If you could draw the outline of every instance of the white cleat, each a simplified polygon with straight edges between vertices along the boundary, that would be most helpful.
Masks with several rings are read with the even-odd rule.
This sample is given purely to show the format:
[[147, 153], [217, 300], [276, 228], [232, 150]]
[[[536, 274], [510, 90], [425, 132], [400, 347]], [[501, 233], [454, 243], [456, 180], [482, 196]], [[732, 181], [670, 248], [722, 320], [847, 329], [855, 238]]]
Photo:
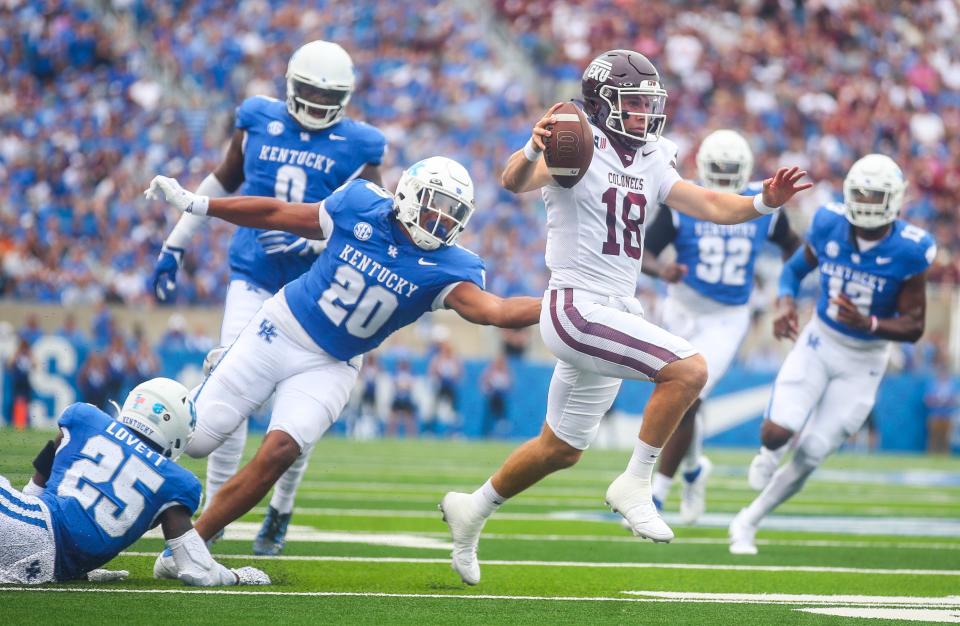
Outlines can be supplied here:
[[477, 557], [477, 547], [480, 535], [486, 519], [474, 510], [471, 494], [448, 492], [443, 498], [438, 507], [450, 529], [453, 542], [453, 546], [451, 566], [460, 576], [463, 582], [469, 585], [475, 585], [479, 583], [481, 577], [479, 563]]
[[165, 549], [157, 558], [154, 565], [153, 572], [154, 578], [161, 579], [178, 579], [178, 570], [172, 553], [169, 549]]
[[756, 555], [758, 552], [755, 541], [757, 526], [749, 523], [746, 519], [746, 509], [743, 509], [734, 517], [729, 527], [729, 535], [730, 543], [729, 550], [732, 555]]
[[756, 491], [762, 491], [770, 481], [778, 466], [776, 460], [769, 455], [761, 452], [756, 455], [751, 462], [748, 471], [748, 482], [750, 487]]
[[652, 488], [649, 480], [643, 480], [623, 472], [612, 482], [606, 491], [606, 504], [615, 512], [620, 514], [626, 519], [633, 534], [640, 537], [648, 538], [656, 542], [670, 542], [674, 537], [674, 533], [661, 517], [654, 504], [652, 497]]
[[694, 524], [705, 511], [706, 501], [705, 495], [707, 482], [712, 471], [712, 463], [706, 456], [701, 456], [699, 460], [699, 471], [692, 481], [687, 481], [684, 476], [682, 483], [680, 514], [682, 523], [687, 525]]

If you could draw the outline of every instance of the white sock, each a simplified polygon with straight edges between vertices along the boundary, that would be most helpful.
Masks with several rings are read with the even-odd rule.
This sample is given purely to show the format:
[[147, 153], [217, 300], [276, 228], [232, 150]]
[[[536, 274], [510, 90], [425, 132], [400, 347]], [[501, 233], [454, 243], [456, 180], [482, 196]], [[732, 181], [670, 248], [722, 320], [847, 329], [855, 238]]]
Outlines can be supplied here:
[[781, 504], [800, 491], [806, 480], [813, 471], [814, 467], [804, 466], [792, 461], [777, 469], [767, 486], [763, 490], [746, 509], [746, 519], [753, 525], [759, 525], [760, 521]]
[[236, 473], [239, 467], [247, 435], [247, 426], [244, 422], [230, 435], [225, 439], [221, 445], [212, 451], [208, 457], [206, 479], [205, 508], [209, 506], [220, 487]]
[[760, 447], [759, 455], [773, 461], [777, 465], [779, 465], [783, 458], [789, 446], [785, 444], [774, 450], [772, 450], [764, 446]]
[[307, 450], [298, 457], [294, 462], [284, 473], [276, 483], [269, 505], [282, 514], [292, 513], [297, 490], [306, 470], [311, 450]]
[[497, 493], [492, 484], [492, 479], [488, 479], [483, 485], [471, 494], [474, 506], [481, 515], [486, 518], [493, 514], [506, 499]]
[[661, 503], [661, 505], [665, 504], [675, 478], [669, 477], [657, 471], [653, 476], [652, 489], [653, 497]]
[[632, 456], [626, 468], [626, 473], [645, 480], [650, 481], [653, 473], [654, 466], [662, 449], [653, 447], [638, 439]]

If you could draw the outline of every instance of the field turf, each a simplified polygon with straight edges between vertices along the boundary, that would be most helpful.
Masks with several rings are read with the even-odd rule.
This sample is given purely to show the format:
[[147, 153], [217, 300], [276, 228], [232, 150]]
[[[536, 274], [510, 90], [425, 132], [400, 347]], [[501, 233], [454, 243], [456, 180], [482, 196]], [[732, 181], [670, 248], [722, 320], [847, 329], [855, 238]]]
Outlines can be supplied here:
[[[744, 480], [749, 451], [708, 451], [715, 464], [704, 526], [683, 527], [670, 515], [678, 539], [666, 546], [631, 538], [602, 504], [605, 487], [624, 467], [629, 452], [590, 450], [576, 468], [556, 474], [503, 506], [487, 525], [479, 548], [484, 577], [478, 586], [466, 587], [449, 567], [449, 537], [435, 505], [447, 490], [471, 490], [483, 482], [515, 444], [424, 440], [349, 441], [332, 437], [319, 443], [299, 495], [286, 550], [280, 558], [253, 558], [249, 548], [267, 502], [227, 530], [226, 538], [214, 546], [215, 556], [231, 567], [250, 563], [267, 571], [275, 583], [269, 587], [198, 590], [151, 578], [153, 561], [163, 542], [156, 534], [140, 540], [107, 567], [130, 570], [129, 580], [111, 584], [73, 583], [29, 588], [0, 587], [0, 624], [200, 624], [452, 623], [575, 624], [618, 623], [671, 624], [803, 624], [960, 622], [960, 460], [928, 457], [842, 454], [831, 459], [796, 498], [782, 507], [759, 534], [759, 556], [729, 556], [725, 523], [753, 497]], [[20, 487], [28, 479], [32, 457], [51, 433], [0, 431], [0, 473]], [[202, 477], [205, 463], [188, 460], [184, 464]], [[680, 494], [676, 486], [667, 509], [675, 512]]]

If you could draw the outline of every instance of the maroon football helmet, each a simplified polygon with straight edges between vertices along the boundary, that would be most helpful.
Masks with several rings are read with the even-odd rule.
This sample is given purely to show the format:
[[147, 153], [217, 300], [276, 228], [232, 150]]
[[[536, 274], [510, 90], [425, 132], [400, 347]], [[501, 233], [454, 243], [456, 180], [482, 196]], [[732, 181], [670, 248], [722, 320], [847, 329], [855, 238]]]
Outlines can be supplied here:
[[607, 131], [618, 134], [627, 144], [633, 144], [657, 141], [663, 131], [666, 118], [664, 111], [668, 92], [661, 86], [658, 71], [644, 55], [633, 51], [619, 49], [606, 52], [598, 56], [587, 66], [582, 79], [582, 93], [585, 104], [584, 109], [593, 124]]

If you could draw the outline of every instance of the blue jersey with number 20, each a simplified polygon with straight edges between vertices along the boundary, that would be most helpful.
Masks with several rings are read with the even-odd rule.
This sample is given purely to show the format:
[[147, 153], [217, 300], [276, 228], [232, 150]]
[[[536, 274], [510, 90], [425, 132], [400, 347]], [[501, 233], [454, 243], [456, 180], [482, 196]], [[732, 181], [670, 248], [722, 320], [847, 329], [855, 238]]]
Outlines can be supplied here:
[[448, 288], [466, 280], [484, 288], [484, 265], [480, 257], [460, 246], [442, 246], [436, 250], [426, 251], [418, 247], [408, 238], [395, 218], [393, 196], [381, 187], [364, 180], [354, 180], [332, 194], [322, 203], [335, 225], [327, 247], [307, 273], [285, 287], [284, 292], [289, 307], [300, 324], [315, 342], [328, 353], [343, 361], [372, 350], [396, 330], [415, 321], [427, 312], [441, 307]]
[[50, 510], [56, 547], [55, 578], [60, 581], [76, 579], [108, 562], [155, 525], [161, 512], [173, 506], [182, 505], [192, 513], [198, 508], [201, 492], [200, 482], [192, 473], [154, 451], [134, 433], [91, 404], [75, 403], [63, 412], [58, 422], [65, 438], [55, 454], [51, 475], [41, 498]]
[[894, 221], [890, 233], [875, 246], [862, 253], [858, 248], [852, 226], [846, 218], [842, 204], [828, 204], [815, 213], [806, 239], [815, 251], [820, 273], [820, 293], [817, 306], [818, 317], [832, 328], [846, 335], [861, 339], [877, 339], [872, 335], [849, 327], [837, 321], [837, 307], [831, 301], [839, 293], [845, 293], [858, 308], [861, 314], [881, 318], [895, 317], [897, 313], [897, 300], [903, 283], [908, 279], [925, 271], [931, 264], [936, 254], [936, 246], [932, 238], [926, 231], [898, 219]]
[[[235, 126], [245, 132], [244, 153], [244, 182], [240, 191], [241, 195], [274, 197], [291, 202], [319, 202], [340, 186], [358, 175], [366, 165], [381, 165], [386, 143], [383, 134], [372, 126], [347, 118], [326, 129], [308, 130], [299, 125], [288, 113], [284, 102], [261, 96], [254, 96], [246, 100], [237, 108]], [[234, 234], [229, 251], [231, 277], [245, 280], [272, 293], [307, 270], [316, 258], [313, 254], [303, 255], [266, 254], [256, 238], [264, 230], [241, 227]]]

